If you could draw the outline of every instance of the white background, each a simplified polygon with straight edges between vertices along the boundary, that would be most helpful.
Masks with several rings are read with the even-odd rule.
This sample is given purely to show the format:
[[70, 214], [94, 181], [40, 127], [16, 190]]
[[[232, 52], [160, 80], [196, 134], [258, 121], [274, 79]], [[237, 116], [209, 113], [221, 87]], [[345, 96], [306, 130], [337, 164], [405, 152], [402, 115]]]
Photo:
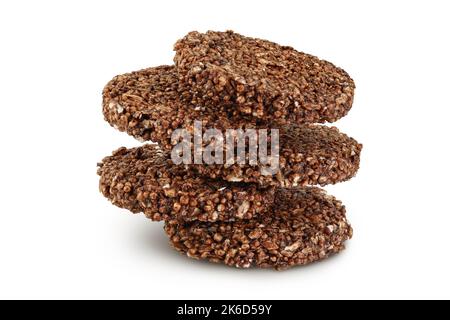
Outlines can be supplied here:
[[[450, 26], [448, 1], [306, 1], [110, 1], [2, 1], [0, 5], [0, 131], [1, 135], [0, 182], [0, 298], [284, 298], [450, 298], [450, 265], [449, 142]], [[190, 31], [218, 30], [232, 29], [242, 34], [269, 39], [324, 58], [347, 70], [354, 79], [357, 87], [354, 105], [348, 116], [336, 123], [339, 128], [364, 144], [361, 168], [355, 179], [326, 189], [345, 203], [355, 233], [345, 252], [327, 261], [282, 272], [266, 270], [240, 270], [184, 258], [169, 247], [161, 225], [112, 206], [98, 191], [97, 162], [120, 146], [136, 146], [140, 143], [112, 128], [103, 120], [101, 109], [101, 89], [116, 74], [172, 62], [174, 41]]]

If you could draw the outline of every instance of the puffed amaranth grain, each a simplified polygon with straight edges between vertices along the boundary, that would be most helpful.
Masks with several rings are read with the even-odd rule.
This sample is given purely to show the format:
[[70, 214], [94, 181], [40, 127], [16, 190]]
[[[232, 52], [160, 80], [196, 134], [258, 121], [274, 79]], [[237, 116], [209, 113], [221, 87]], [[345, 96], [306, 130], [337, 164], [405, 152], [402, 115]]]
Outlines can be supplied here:
[[302, 123], [333, 122], [346, 115], [352, 106], [355, 86], [350, 76], [343, 70], [324, 60], [266, 40], [246, 37], [231, 31], [223, 32], [208, 31], [207, 33], [191, 32], [175, 44], [174, 49], [176, 53], [174, 60], [182, 83], [192, 87], [192, 94], [213, 110], [218, 104], [229, 103], [235, 105], [239, 113], [263, 119], [277, 120], [293, 123]]
[[213, 127], [224, 130], [230, 128], [252, 128], [256, 126], [256, 120], [239, 117], [233, 117], [230, 106], [217, 107], [213, 110], [208, 110], [198, 101], [193, 100], [191, 96], [191, 87], [180, 85], [177, 72], [173, 66], [159, 66], [116, 76], [103, 88], [103, 101], [102, 108], [105, 119], [110, 125], [119, 130], [127, 133], [141, 141], [150, 141], [157, 142], [163, 149], [170, 150], [176, 142], [171, 139], [172, 133], [177, 129], [185, 129], [192, 134], [194, 130], [194, 121], [201, 121], [204, 128]]
[[165, 220], [196, 221], [227, 221], [235, 219], [251, 219], [266, 211], [273, 202], [273, 188], [262, 188], [249, 184], [235, 184], [223, 181], [215, 181], [197, 176], [185, 170], [183, 165], [171, 165], [168, 159], [168, 155], [155, 145], [148, 144], [141, 147], [129, 149], [121, 148], [98, 164], [98, 173], [100, 177], [100, 192], [116, 206], [127, 209], [135, 213], [142, 212], [149, 218], [156, 221]]
[[165, 229], [174, 248], [192, 258], [206, 260], [240, 268], [258, 267], [282, 270], [298, 265], [305, 265], [328, 257], [344, 249], [344, 242], [352, 237], [352, 229], [345, 216], [345, 207], [333, 197], [326, 194], [323, 190], [313, 187], [298, 189], [281, 189], [277, 191], [271, 214], [260, 216], [250, 220], [239, 220], [232, 222], [222, 222], [210, 223], [196, 222], [181, 224], [177, 222], [166, 222]]

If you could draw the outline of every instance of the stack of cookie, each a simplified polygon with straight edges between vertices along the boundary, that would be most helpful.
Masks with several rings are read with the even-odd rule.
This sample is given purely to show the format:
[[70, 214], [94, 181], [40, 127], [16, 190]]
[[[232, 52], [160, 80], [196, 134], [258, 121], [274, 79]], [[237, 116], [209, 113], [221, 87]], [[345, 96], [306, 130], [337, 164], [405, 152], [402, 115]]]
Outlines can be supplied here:
[[[344, 249], [344, 242], [352, 237], [352, 229], [346, 219], [344, 205], [315, 185], [332, 184], [350, 179], [357, 173], [362, 145], [335, 128], [313, 123], [333, 122], [346, 115], [353, 103], [354, 82], [345, 71], [324, 60], [268, 41], [246, 37], [233, 32], [209, 32], [205, 33], [191, 32], [175, 44], [175, 65], [155, 67], [117, 76], [108, 83], [103, 92], [103, 112], [106, 120], [118, 130], [126, 132], [139, 140], [157, 142], [132, 149], [121, 148], [99, 163], [100, 191], [114, 204], [135, 213], [142, 212], [153, 221], [164, 221], [166, 231], [174, 248], [190, 257], [223, 263], [237, 267], [271, 267], [279, 270], [320, 260]], [[174, 145], [178, 143], [173, 134], [178, 128], [193, 134], [195, 121], [201, 121], [203, 131], [213, 128], [223, 132], [230, 129], [279, 129], [278, 161], [279, 166], [276, 172], [267, 175], [261, 163], [208, 164], [202, 163], [176, 164], [171, 157]]]

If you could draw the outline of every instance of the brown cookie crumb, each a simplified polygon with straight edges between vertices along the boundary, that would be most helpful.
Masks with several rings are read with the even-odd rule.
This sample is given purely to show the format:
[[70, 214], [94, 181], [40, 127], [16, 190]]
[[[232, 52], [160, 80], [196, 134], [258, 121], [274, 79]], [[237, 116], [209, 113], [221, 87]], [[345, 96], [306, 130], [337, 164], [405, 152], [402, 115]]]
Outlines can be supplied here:
[[174, 248], [192, 258], [206, 260], [241, 268], [258, 267], [282, 270], [298, 265], [305, 265], [325, 258], [344, 249], [344, 242], [352, 237], [352, 229], [346, 219], [344, 206], [338, 200], [317, 188], [310, 187], [306, 188], [286, 190], [280, 189], [276, 192], [274, 205], [270, 214], [259, 216], [249, 220], [237, 220], [233, 222], [223, 222], [207, 223], [199, 221], [181, 224], [176, 221], [165, 222], [165, 230]]
[[277, 119], [281, 121], [298, 123], [333, 122], [346, 115], [352, 106], [355, 86], [353, 81], [345, 71], [324, 60], [266, 40], [246, 37], [231, 31], [223, 32], [208, 31], [207, 33], [191, 32], [175, 44], [174, 49], [176, 53], [174, 60], [182, 83], [192, 87], [192, 93], [209, 108], [216, 109], [217, 104], [229, 103], [234, 104], [239, 113], [267, 120]]

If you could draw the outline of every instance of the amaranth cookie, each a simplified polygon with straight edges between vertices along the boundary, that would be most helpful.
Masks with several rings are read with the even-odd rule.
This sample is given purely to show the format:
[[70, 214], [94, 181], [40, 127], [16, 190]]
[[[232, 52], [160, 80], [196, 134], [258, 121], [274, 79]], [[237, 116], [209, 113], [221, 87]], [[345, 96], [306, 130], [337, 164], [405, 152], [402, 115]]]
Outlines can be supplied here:
[[250, 220], [238, 220], [231, 222], [204, 223], [199, 221], [190, 223], [166, 222], [165, 231], [169, 235], [172, 246], [177, 250], [195, 259], [202, 259], [241, 268], [248, 268], [253, 266], [265, 268], [274, 268], [280, 270], [299, 265], [303, 265], [326, 258], [344, 249], [344, 242], [352, 237], [352, 229], [345, 216], [345, 207], [333, 197], [328, 195], [324, 191], [314, 187], [309, 187], [300, 189], [279, 189], [276, 193], [274, 205], [271, 214], [256, 217]]
[[103, 103], [102, 108], [105, 119], [110, 125], [121, 131], [126, 132], [141, 141], [149, 141], [158, 142], [162, 148], [167, 150], [173, 147], [171, 136], [175, 129], [184, 129], [192, 133], [194, 129], [195, 120], [201, 121], [204, 128], [214, 127], [218, 129], [238, 128], [251, 128], [256, 126], [256, 120], [242, 117], [233, 117], [232, 112], [233, 108], [227, 106], [217, 107], [214, 111], [206, 110], [200, 103], [189, 103], [190, 87], [180, 85], [176, 71], [173, 66], [159, 66], [116, 76], [103, 88]]
[[129, 149], [121, 148], [115, 151], [112, 155], [105, 158], [98, 165], [98, 173], [100, 177], [99, 187], [102, 194], [116, 206], [127, 209], [135, 213], [142, 212], [149, 218], [156, 221], [164, 220], [201, 221], [227, 221], [235, 219], [250, 219], [268, 210], [268, 206], [273, 203], [273, 188], [263, 188], [250, 184], [237, 184], [224, 181], [217, 181], [197, 176], [185, 170], [184, 166], [170, 164], [168, 160], [168, 155], [155, 145], [145, 145], [138, 148]]
[[355, 86], [353, 81], [345, 71], [324, 60], [266, 40], [246, 37], [231, 31], [223, 32], [208, 31], [207, 33], [191, 32], [175, 44], [174, 49], [176, 53], [174, 60], [182, 82], [192, 87], [192, 94], [210, 108], [215, 110], [218, 104], [229, 103], [233, 104], [241, 114], [250, 115], [263, 119], [274, 119], [294, 123], [333, 122], [346, 115], [352, 106]]

